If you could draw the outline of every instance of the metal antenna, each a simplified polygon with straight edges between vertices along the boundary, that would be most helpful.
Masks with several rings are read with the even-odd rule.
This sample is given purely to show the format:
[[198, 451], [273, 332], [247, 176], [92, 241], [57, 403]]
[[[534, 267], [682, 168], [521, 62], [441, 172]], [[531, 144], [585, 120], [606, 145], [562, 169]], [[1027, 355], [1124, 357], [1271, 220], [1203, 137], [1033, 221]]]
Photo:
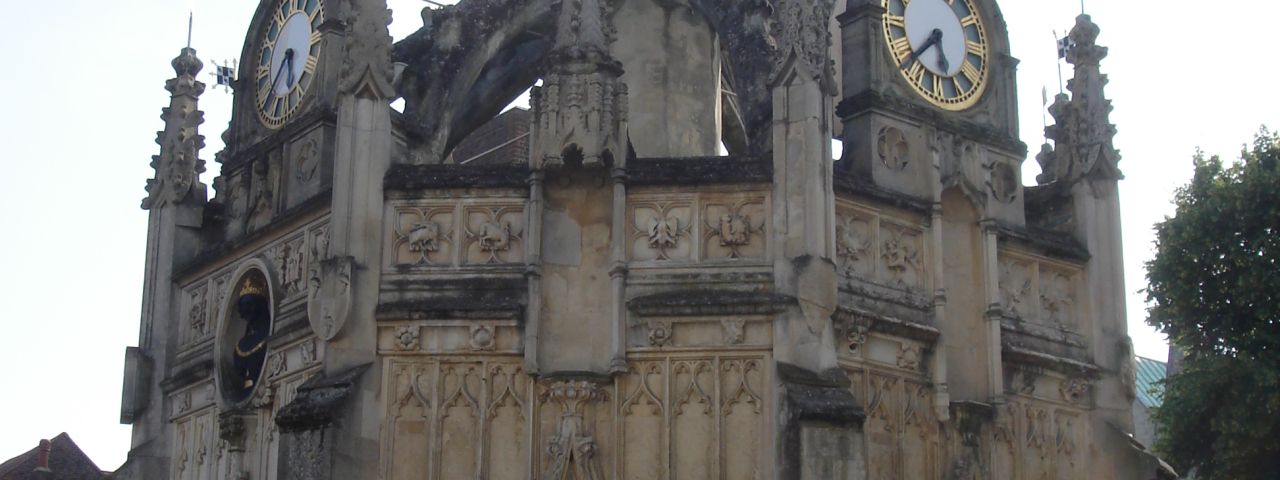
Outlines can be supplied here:
[[193, 23], [194, 19], [194, 13], [192, 9], [189, 13], [189, 20], [187, 42], [187, 49], [191, 48], [192, 40]]

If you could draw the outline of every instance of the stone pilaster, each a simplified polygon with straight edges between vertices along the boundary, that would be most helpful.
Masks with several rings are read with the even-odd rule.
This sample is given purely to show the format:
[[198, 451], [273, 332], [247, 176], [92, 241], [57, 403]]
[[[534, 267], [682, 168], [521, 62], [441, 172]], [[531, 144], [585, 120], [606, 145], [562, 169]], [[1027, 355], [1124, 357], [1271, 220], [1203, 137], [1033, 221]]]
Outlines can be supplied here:
[[[529, 252], [529, 306], [526, 318], [526, 359], [530, 372], [550, 373], [563, 371], [614, 372], [625, 369], [625, 333], [626, 329], [625, 286], [626, 275], [625, 250], [626, 164], [628, 152], [627, 86], [620, 81], [622, 65], [610, 55], [607, 46], [612, 39], [606, 3], [599, 0], [563, 1], [557, 14], [557, 34], [548, 57], [548, 72], [541, 87], [533, 89], [531, 104], [533, 108], [529, 165], [532, 172], [530, 194], [531, 241]], [[553, 337], [540, 334], [545, 331], [559, 332]]]

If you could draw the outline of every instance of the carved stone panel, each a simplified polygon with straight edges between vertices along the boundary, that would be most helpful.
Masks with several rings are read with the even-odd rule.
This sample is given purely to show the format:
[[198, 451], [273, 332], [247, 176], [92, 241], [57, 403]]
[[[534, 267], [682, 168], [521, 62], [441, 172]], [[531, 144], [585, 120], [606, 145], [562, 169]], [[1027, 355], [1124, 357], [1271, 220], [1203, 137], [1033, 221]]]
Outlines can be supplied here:
[[690, 195], [685, 197], [673, 197], [666, 201], [655, 199], [648, 201], [635, 201], [631, 207], [631, 247], [632, 259], [639, 262], [654, 261], [671, 261], [692, 260], [694, 249], [693, 230], [695, 226], [693, 199]]
[[559, 378], [535, 382], [523, 369], [519, 356], [497, 354], [480, 357], [404, 357], [388, 360], [383, 381], [386, 425], [381, 443], [382, 479], [488, 478], [492, 479], [565, 478], [589, 479], [770, 478], [772, 461], [767, 452], [767, 403], [772, 397], [766, 375], [767, 357], [757, 353], [642, 355], [627, 363], [625, 372], [610, 380]]
[[464, 214], [465, 222], [463, 230], [465, 236], [462, 263], [468, 265], [497, 264], [511, 264], [524, 262], [524, 242], [525, 216], [522, 202], [512, 204], [491, 204], [469, 205], [465, 207]]
[[837, 268], [840, 274], [848, 279], [875, 284], [900, 290], [924, 291], [929, 283], [927, 272], [927, 258], [924, 228], [908, 220], [846, 202], [837, 202], [835, 239]]
[[702, 220], [704, 230], [703, 235], [704, 257], [709, 260], [724, 259], [754, 259], [763, 258], [765, 251], [765, 227], [768, 213], [763, 198], [748, 198], [744, 199], [717, 199], [706, 202], [703, 206]]
[[471, 201], [451, 199], [394, 202], [391, 206], [392, 226], [387, 266], [393, 268], [420, 268], [518, 264], [524, 262], [525, 213], [523, 199], [502, 199]]
[[1006, 316], [1053, 328], [1074, 331], [1080, 328], [1078, 314], [1076, 281], [1078, 269], [1039, 258], [1002, 251], [999, 261], [999, 284], [1001, 303]]
[[424, 204], [395, 209], [394, 217], [393, 254], [397, 265], [415, 265], [428, 266], [453, 264], [456, 247], [454, 224], [456, 205], [442, 202], [437, 204]]
[[641, 264], [662, 264], [684, 262], [734, 261], [759, 261], [764, 259], [767, 244], [768, 212], [765, 194], [738, 194], [714, 192], [690, 193], [646, 193], [633, 195], [628, 199], [629, 241], [628, 253], [631, 261]]

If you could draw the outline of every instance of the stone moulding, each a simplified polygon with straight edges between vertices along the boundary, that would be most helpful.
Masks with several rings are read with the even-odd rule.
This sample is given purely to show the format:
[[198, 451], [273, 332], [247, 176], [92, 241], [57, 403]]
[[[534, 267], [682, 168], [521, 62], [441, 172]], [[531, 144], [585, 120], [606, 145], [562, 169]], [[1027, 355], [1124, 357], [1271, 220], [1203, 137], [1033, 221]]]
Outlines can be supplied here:
[[682, 291], [678, 290], [659, 293], [633, 298], [627, 302], [629, 309], [640, 316], [651, 317], [705, 316], [722, 315], [770, 315], [784, 312], [788, 306], [796, 304], [796, 299], [787, 295], [764, 292], [750, 292], [726, 290], [710, 290]]
[[479, 299], [468, 296], [453, 296], [420, 301], [385, 303], [379, 305], [374, 317], [379, 321], [422, 320], [464, 320], [468, 319], [487, 320], [516, 320], [524, 322], [524, 307], [516, 298], [498, 299]]
[[839, 306], [833, 316], [838, 325], [846, 325], [854, 328], [861, 327], [873, 332], [887, 334], [931, 344], [935, 343], [941, 335], [940, 330], [935, 327], [893, 317], [878, 314], [868, 311], [846, 306]]
[[318, 375], [300, 385], [293, 401], [281, 407], [274, 421], [285, 433], [312, 430], [326, 427], [333, 423], [341, 414], [340, 410], [345, 405], [346, 401], [356, 389], [360, 377], [371, 365], [366, 364], [332, 375]]
[[627, 184], [631, 186], [654, 186], [762, 183], [771, 183], [773, 179], [773, 166], [771, 161], [765, 161], [753, 156], [726, 156], [721, 157], [649, 158], [638, 158], [629, 161], [627, 168]]
[[408, 191], [428, 189], [471, 188], [526, 188], [530, 173], [529, 168], [525, 165], [474, 165], [442, 164], [414, 165], [401, 164], [391, 166], [384, 178], [383, 187], [390, 191]]
[[1008, 363], [1038, 366], [1053, 371], [1070, 375], [1082, 375], [1090, 379], [1098, 378], [1101, 372], [1101, 368], [1093, 364], [1053, 355], [1006, 344], [1002, 346], [1003, 362]]

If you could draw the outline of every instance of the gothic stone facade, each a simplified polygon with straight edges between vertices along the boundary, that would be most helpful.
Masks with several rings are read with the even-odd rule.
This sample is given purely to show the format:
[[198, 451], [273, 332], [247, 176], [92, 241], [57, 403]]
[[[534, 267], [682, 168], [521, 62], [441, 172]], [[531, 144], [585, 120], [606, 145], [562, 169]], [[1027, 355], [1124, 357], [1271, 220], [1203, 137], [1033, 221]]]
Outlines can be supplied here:
[[[983, 29], [973, 49], [983, 86], [964, 108], [949, 108], [913, 90], [893, 38], [904, 1], [846, 0], [472, 0], [423, 12], [423, 29], [393, 45], [385, 3], [377, 0], [262, 0], [248, 33], [213, 199], [200, 181], [200, 62], [189, 48], [178, 57], [145, 205], [151, 218], [139, 346], [128, 349], [122, 420], [134, 426], [132, 451], [117, 477], [195, 479], [765, 479], [1155, 479], [1155, 460], [1132, 443], [1133, 359], [1126, 331], [1116, 164], [1095, 25], [1082, 16], [1073, 34], [1071, 94], [1058, 97], [1039, 186], [1024, 187], [1020, 172], [1028, 150], [1018, 139], [1013, 60], [999, 7], [990, 0], [914, 0], [965, 9]], [[534, 84], [528, 133], [518, 158], [481, 165], [452, 163], [454, 149], [517, 95]]]

